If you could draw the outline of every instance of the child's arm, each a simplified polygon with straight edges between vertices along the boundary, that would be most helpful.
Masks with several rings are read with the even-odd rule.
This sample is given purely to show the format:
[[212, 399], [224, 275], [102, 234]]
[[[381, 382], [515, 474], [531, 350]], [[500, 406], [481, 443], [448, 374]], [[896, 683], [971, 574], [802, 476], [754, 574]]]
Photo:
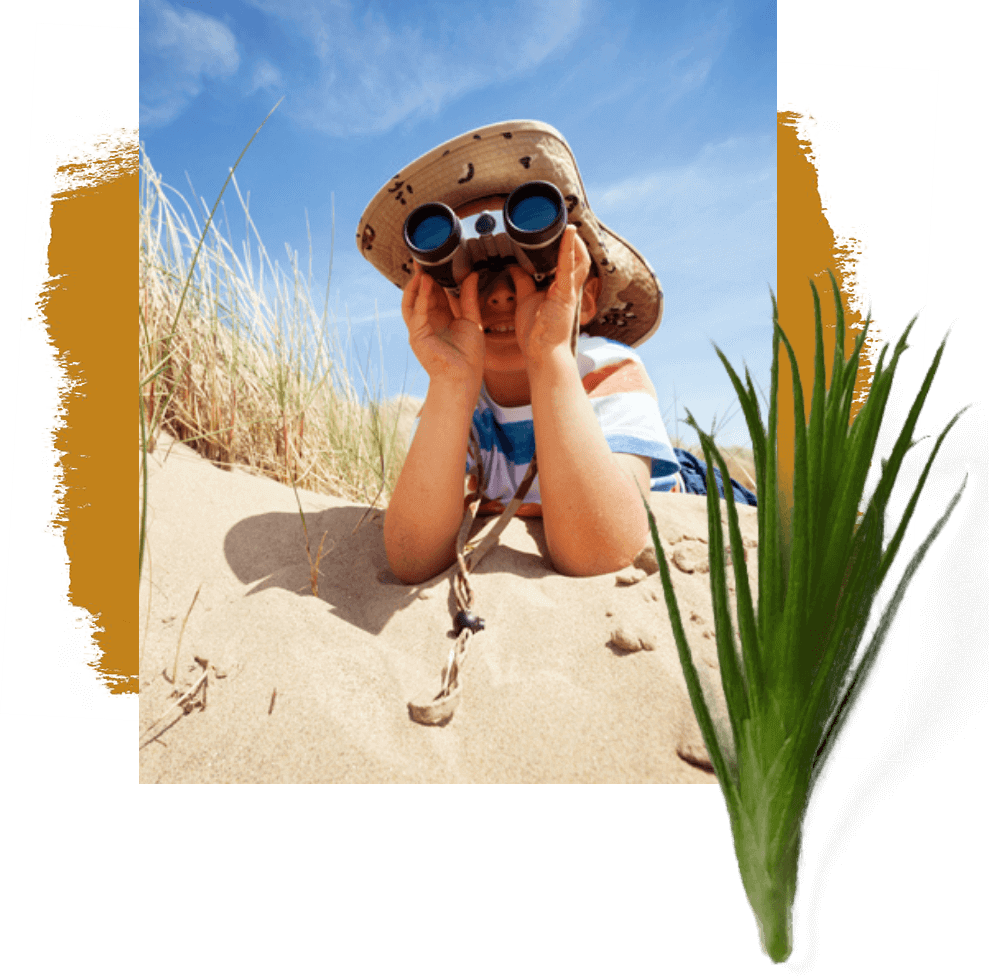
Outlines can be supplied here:
[[545, 534], [550, 554], [557, 570], [568, 575], [595, 575], [627, 567], [647, 542], [649, 531], [641, 496], [650, 497], [650, 461], [643, 457], [611, 452], [581, 383], [573, 356], [567, 347], [530, 372], [533, 417], [539, 470], [539, 483]]
[[393, 572], [406, 583], [423, 582], [455, 562], [455, 540], [463, 517], [465, 466], [471, 418], [475, 402], [465, 395], [463, 388], [450, 390], [431, 383], [422, 409], [418, 426], [386, 513], [384, 531], [386, 553]]
[[[512, 266], [518, 304], [516, 335], [524, 355], [529, 378], [544, 528], [552, 560], [559, 571], [573, 575], [601, 574], [628, 566], [648, 540], [648, 523], [641, 496], [650, 490], [650, 461], [643, 457], [611, 452], [581, 382], [570, 344], [573, 317], [591, 264], [586, 248], [573, 228], [567, 228], [562, 239], [556, 280], [545, 295], [536, 292], [533, 280]], [[588, 321], [595, 310], [584, 308], [581, 321]]]
[[409, 583], [424, 581], [448, 567], [455, 559], [455, 538], [463, 517], [465, 465], [472, 414], [481, 388], [484, 356], [484, 341], [477, 304], [476, 273], [469, 277], [461, 290], [464, 318], [458, 301], [449, 297], [419, 270], [404, 292], [402, 307], [413, 351], [431, 379], [418, 426], [386, 513], [383, 538], [389, 563], [396, 576]]

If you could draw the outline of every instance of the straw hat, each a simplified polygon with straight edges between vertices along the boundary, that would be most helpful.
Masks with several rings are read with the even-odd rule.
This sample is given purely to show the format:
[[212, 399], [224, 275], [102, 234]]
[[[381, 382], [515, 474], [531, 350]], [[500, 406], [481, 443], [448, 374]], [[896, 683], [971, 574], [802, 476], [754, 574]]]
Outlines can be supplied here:
[[539, 121], [519, 120], [488, 125], [454, 138], [413, 161], [387, 183], [370, 202], [360, 220], [356, 238], [360, 253], [400, 289], [405, 287], [415, 271], [402, 235], [405, 218], [417, 205], [438, 200], [455, 209], [495, 195], [506, 195], [524, 181], [545, 180], [556, 185], [568, 203], [568, 222], [576, 227], [597, 267], [602, 286], [595, 318], [582, 328], [584, 333], [608, 337], [633, 347], [641, 344], [655, 332], [662, 316], [663, 298], [660, 282], [646, 260], [631, 245], [600, 222], [590, 208], [574, 155], [563, 136], [554, 128]]

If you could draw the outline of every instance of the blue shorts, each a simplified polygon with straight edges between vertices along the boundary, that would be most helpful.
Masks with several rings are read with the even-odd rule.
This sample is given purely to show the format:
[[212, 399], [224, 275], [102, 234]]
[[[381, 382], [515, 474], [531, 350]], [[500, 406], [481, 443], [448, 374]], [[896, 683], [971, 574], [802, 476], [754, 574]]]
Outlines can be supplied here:
[[[690, 453], [682, 449], [674, 447], [674, 453], [680, 466], [680, 473], [686, 493], [706, 495], [707, 468], [705, 463]], [[757, 505], [756, 495], [734, 479], [730, 479], [735, 501], [753, 506]], [[715, 467], [715, 481], [720, 497], [724, 498], [725, 494], [720, 471]]]

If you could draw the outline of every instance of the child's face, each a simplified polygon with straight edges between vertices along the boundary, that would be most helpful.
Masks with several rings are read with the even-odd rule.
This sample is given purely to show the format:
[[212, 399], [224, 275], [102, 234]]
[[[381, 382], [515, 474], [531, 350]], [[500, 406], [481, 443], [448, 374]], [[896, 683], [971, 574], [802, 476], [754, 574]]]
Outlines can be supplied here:
[[[516, 299], [516, 287], [510, 271], [506, 268], [493, 279], [486, 283], [478, 297], [485, 344], [484, 376], [489, 385], [499, 379], [503, 383], [527, 389], [527, 371], [525, 359], [515, 335]], [[456, 208], [457, 217], [465, 218], [483, 211], [496, 211], [502, 208], [507, 195], [499, 195]], [[581, 323], [587, 323], [595, 314], [599, 283], [596, 279], [589, 279], [584, 289]]]
[[[479, 297], [482, 323], [485, 333], [485, 372], [512, 373], [525, 371], [525, 364], [522, 353], [515, 339], [515, 284], [506, 268], [502, 273], [489, 283]], [[487, 211], [501, 211], [508, 195], [498, 195], [456, 208], [456, 213], [461, 219]]]
[[516, 300], [514, 281], [506, 268], [491, 282], [479, 297], [482, 326], [484, 330], [485, 356], [485, 372], [494, 371], [499, 373], [520, 371], [525, 373], [525, 362], [515, 335], [515, 322]]

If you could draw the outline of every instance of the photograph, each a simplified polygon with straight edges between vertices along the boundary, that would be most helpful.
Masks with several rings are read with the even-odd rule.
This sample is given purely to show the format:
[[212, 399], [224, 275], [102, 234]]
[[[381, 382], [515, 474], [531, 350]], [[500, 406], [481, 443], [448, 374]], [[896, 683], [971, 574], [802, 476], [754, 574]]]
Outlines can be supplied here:
[[713, 783], [716, 779], [684, 682], [642, 496], [655, 514], [699, 668], [719, 687], [708, 556], [706, 463], [699, 430], [724, 448], [753, 582], [756, 568], [755, 466], [745, 415], [718, 351], [752, 374], [763, 414], [769, 393], [775, 260], [775, 6], [553, 3], [449, 6], [233, 3], [202, 9], [155, 0], [141, 5], [141, 370], [145, 455], [140, 612], [141, 782]]

